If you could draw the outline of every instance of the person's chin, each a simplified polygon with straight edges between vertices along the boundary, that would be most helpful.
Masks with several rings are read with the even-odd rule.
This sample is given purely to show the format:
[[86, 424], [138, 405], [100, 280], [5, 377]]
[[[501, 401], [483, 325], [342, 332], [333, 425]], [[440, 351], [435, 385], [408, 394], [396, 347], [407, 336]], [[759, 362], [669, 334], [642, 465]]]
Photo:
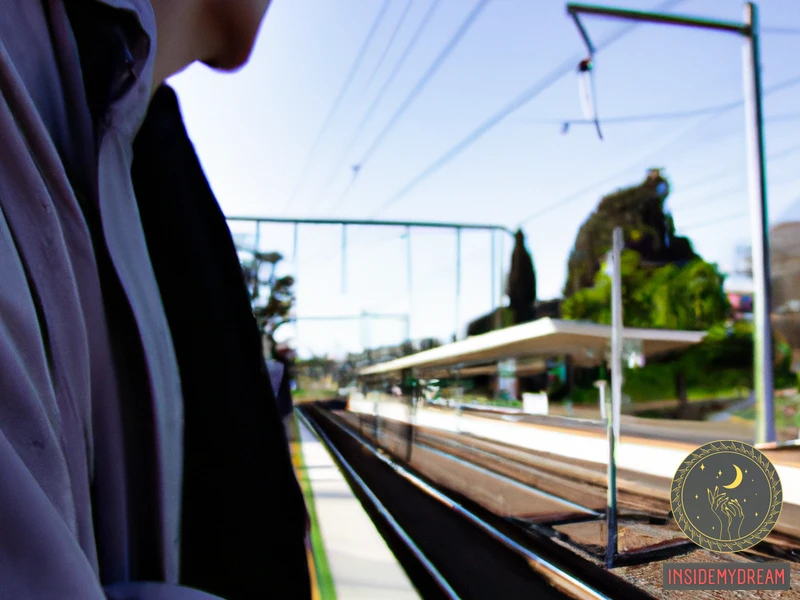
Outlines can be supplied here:
[[[219, 33], [221, 40], [221, 49], [213, 59], [201, 61], [212, 68], [223, 71], [234, 71], [239, 69], [247, 63], [251, 56], [262, 21], [269, 5], [269, 0], [259, 0], [263, 6], [254, 4], [246, 5], [250, 7], [249, 11], [244, 11], [230, 13], [223, 11], [219, 13], [216, 22], [220, 26]], [[233, 0], [223, 0], [229, 2]]]
[[253, 48], [252, 44], [243, 45], [242, 43], [241, 47], [233, 48], [224, 54], [212, 59], [201, 61], [206, 65], [213, 69], [226, 72], [231, 72], [236, 71], [243, 67], [249, 61]]

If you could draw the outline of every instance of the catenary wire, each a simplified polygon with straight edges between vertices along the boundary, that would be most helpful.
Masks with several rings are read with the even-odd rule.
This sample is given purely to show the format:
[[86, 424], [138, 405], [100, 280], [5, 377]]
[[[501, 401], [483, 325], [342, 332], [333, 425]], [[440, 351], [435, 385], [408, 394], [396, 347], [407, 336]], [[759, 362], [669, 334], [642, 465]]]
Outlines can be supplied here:
[[369, 77], [365, 85], [366, 88], [368, 88], [381, 68], [388, 54], [392, 47], [397, 36], [410, 12], [415, 0], [407, 0], [406, 5], [392, 32], [380, 57]]
[[[542, 79], [529, 87], [472, 131], [415, 176], [396, 193], [369, 216], [374, 217], [392, 206], [407, 195], [425, 180], [440, 170], [477, 141], [512, 114], [549, 88], [562, 78], [575, 70], [575, 65], [585, 56], [581, 54], [570, 57]], [[637, 27], [639, 23], [632, 23], [622, 27], [614, 34], [597, 44], [596, 52], [603, 50]], [[668, 10], [685, 0], [669, 0], [660, 4], [656, 9], [660, 11]]]
[[353, 186], [355, 179], [372, 156], [382, 144], [386, 137], [397, 124], [419, 95], [425, 89], [441, 66], [458, 45], [469, 30], [475, 23], [489, 4], [490, 0], [478, 0], [478, 1], [451, 38], [390, 118], [388, 122], [381, 130], [367, 149], [354, 169], [356, 175], [336, 203], [334, 210], [338, 209], [345, 201], [350, 190]]
[[[719, 111], [711, 114], [700, 122], [691, 125], [672, 138], [665, 144], [661, 145], [643, 157], [639, 157], [635, 162], [624, 169], [579, 190], [529, 215], [520, 221], [521, 226], [552, 211], [576, 200], [596, 188], [612, 181], [637, 167], [651, 156], [661, 151], [696, 128], [721, 116], [727, 112], [743, 104], [742, 100], [734, 105], [734, 103], [729, 104]], [[795, 76], [765, 89], [763, 93], [766, 96], [791, 87], [800, 83], [800, 76]]]
[[321, 195], [324, 196], [340, 172], [341, 168], [360, 137], [367, 123], [377, 109], [389, 88], [396, 79], [407, 59], [417, 44], [422, 34], [427, 27], [440, 4], [442, 0], [433, 0], [418, 26], [389, 75], [360, 122], [355, 129], [346, 149], [342, 152], [337, 160], [336, 164], [323, 188]]
[[292, 192], [283, 207], [283, 213], [292, 204], [300, 190], [310, 167], [317, 149], [333, 118], [352, 83], [362, 63], [368, 49], [391, 3], [389, 0], [384, 1], [373, 22], [339, 91], [327, 114], [311, 148], [308, 154], [304, 165]]

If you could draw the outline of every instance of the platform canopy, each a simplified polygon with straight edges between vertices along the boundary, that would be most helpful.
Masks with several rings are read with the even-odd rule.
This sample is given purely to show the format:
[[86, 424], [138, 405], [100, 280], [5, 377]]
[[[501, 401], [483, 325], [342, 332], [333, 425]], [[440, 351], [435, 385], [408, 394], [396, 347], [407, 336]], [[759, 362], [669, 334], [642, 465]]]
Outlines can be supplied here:
[[[604, 362], [611, 336], [611, 326], [583, 322], [544, 318], [535, 321], [493, 331], [393, 360], [359, 369], [359, 376], [377, 376], [412, 369], [425, 370], [474, 366], [512, 359], [540, 358], [570, 355], [575, 365], [586, 366], [596, 366]], [[623, 337], [626, 343], [636, 341], [640, 343], [639, 350], [645, 358], [688, 347], [702, 341], [707, 332], [633, 328], [624, 328]]]

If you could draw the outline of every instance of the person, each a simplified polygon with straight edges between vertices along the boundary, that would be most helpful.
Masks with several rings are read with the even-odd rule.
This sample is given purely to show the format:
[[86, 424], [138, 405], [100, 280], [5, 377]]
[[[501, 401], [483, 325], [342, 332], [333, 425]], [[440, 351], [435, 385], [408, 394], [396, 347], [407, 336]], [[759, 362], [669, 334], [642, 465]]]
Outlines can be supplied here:
[[234, 70], [246, 62], [269, 1], [265, 0], [5, 0], [0, 21], [0, 311], [0, 585], [4, 599], [179, 600], [311, 597], [305, 560], [305, 509], [291, 464], [260, 346], [227, 226], [187, 138], [175, 96], [162, 82], [196, 60], [222, 70]]

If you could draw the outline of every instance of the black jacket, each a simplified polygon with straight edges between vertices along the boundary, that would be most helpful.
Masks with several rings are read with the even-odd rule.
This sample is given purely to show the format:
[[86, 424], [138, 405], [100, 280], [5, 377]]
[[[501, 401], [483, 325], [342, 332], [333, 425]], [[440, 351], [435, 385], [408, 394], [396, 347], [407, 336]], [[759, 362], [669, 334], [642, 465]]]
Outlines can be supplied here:
[[185, 439], [182, 531], [181, 583], [233, 600], [268, 598], [311, 598], [305, 548], [306, 507], [295, 474], [265, 365], [260, 338], [229, 227], [203, 172], [185, 128], [174, 91], [163, 85], [156, 93], [134, 147], [133, 181], [146, 239], [171, 330], [181, 375], [185, 404]]

